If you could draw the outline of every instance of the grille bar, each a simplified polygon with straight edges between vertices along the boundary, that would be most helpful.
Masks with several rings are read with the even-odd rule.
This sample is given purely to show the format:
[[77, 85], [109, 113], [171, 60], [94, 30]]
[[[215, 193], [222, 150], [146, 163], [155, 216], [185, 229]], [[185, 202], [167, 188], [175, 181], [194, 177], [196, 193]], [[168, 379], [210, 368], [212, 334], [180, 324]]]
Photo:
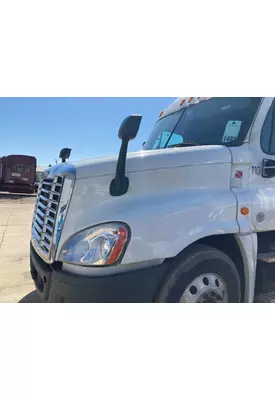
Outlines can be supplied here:
[[47, 251], [50, 252], [50, 244], [49, 244], [43, 240], [42, 242], [44, 249], [42, 250], [45, 250], [45, 247]]
[[53, 229], [50, 225], [46, 224], [45, 227], [47, 233], [47, 230], [51, 232], [51, 235], [53, 233]]
[[43, 228], [40, 227], [36, 221], [34, 221], [34, 225], [33, 223], [35, 229], [38, 233], [39, 234], [41, 235], [43, 231]]
[[56, 210], [50, 207], [48, 207], [47, 210], [52, 213], [56, 214]]
[[49, 260], [53, 241], [54, 232], [55, 228], [56, 218], [62, 192], [63, 184], [63, 177], [57, 175], [56, 177], [44, 179], [41, 183], [38, 191], [35, 212], [33, 222], [32, 233], [34, 240], [35, 238], [36, 243]]
[[41, 235], [34, 229], [33, 228], [32, 233], [36, 238], [39, 242], [41, 238]]
[[36, 224], [38, 222], [42, 227], [44, 223], [45, 222], [41, 219], [40, 218], [37, 214], [35, 220]]
[[38, 208], [36, 210], [37, 215], [43, 218], [45, 217], [45, 213], [43, 212]]
[[54, 190], [52, 191], [47, 190], [43, 188], [40, 190], [44, 193], [47, 193], [45, 194], [50, 196], [51, 195], [58, 195], [59, 197], [60, 193], [61, 192], [55, 191]]
[[38, 207], [44, 209], [46, 209], [48, 207], [46, 206], [42, 203], [39, 201], [38, 203]]
[[49, 216], [46, 217], [48, 222], [52, 223], [54, 226], [55, 220]]

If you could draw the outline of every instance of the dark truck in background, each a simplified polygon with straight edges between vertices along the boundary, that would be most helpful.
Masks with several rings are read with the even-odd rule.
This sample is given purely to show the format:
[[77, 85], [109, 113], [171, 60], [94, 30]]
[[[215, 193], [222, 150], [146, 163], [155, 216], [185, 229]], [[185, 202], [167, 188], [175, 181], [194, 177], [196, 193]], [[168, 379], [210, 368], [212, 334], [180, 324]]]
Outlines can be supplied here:
[[37, 162], [35, 157], [31, 156], [23, 155], [11, 155], [0, 158], [0, 191], [4, 192], [21, 193], [25, 193], [30, 194], [34, 193], [36, 178], [36, 166]]
[[36, 179], [35, 186], [34, 190], [36, 194], [38, 191], [39, 185], [41, 181], [43, 178], [43, 173], [46, 168], [47, 167], [40, 168], [42, 167], [37, 167], [36, 174]]

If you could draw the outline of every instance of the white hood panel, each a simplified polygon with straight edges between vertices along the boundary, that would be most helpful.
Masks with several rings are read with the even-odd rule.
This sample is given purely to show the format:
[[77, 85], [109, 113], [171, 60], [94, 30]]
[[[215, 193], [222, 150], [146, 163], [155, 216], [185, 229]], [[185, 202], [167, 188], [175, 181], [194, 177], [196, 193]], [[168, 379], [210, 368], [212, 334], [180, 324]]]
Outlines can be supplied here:
[[[192, 147], [145, 151], [141, 151], [127, 154], [126, 169], [126, 173], [141, 171], [189, 166], [208, 164], [231, 163], [231, 155], [229, 149], [223, 146], [202, 146], [200, 147]], [[74, 163], [73, 165], [76, 169], [76, 178], [79, 179], [95, 177], [107, 175], [114, 175], [115, 173], [118, 157], [118, 155], [111, 155], [113, 156], [108, 156], [89, 159]]]

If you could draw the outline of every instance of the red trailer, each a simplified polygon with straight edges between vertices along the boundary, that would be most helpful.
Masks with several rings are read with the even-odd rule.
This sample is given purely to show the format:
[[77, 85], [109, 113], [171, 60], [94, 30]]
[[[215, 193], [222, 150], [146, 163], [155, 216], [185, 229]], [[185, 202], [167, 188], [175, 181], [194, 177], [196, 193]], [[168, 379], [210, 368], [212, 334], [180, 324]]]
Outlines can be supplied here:
[[4, 180], [4, 167], [5, 157], [1, 157], [3, 158], [0, 158], [0, 190], [2, 185], [2, 184]]
[[0, 190], [9, 192], [18, 193], [34, 193], [34, 188], [36, 177], [36, 158], [31, 156], [21, 155], [10, 155], [6, 157], [0, 158]]

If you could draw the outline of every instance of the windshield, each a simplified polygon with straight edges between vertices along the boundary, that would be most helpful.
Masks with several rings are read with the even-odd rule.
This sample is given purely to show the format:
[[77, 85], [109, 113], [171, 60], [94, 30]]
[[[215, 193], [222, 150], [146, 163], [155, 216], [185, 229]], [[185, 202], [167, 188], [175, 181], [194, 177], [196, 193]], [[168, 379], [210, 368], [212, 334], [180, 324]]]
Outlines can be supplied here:
[[157, 149], [189, 145], [221, 145], [240, 146], [243, 142], [249, 130], [262, 98], [236, 98], [230, 97], [228, 98], [213, 98], [190, 106], [167, 116], [159, 120], [156, 124], [148, 140], [144, 146], [145, 150]]

